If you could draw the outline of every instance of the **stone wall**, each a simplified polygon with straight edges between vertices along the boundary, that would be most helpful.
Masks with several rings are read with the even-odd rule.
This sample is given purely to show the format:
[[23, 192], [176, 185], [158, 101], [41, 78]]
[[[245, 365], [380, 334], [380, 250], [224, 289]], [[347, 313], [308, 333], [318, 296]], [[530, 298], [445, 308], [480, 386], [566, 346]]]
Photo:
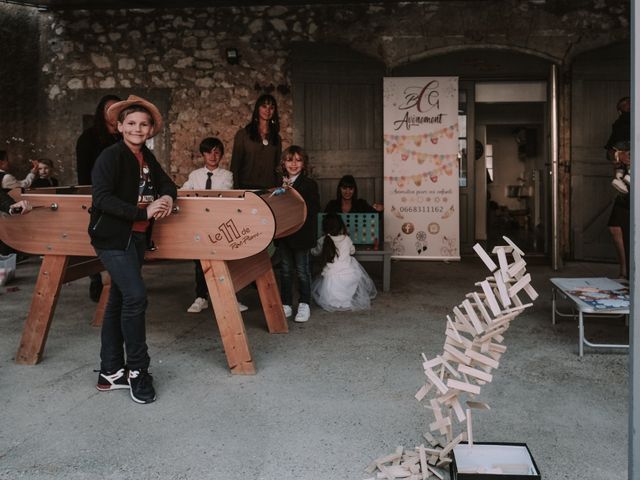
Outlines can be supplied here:
[[17, 173], [26, 174], [30, 167], [28, 160], [31, 156], [36, 155], [43, 146], [37, 141], [39, 111], [38, 110], [39, 86], [39, 49], [38, 45], [39, 33], [38, 13], [35, 9], [4, 4], [0, 5], [0, 37], [2, 44], [0, 51], [0, 150], [6, 150], [9, 154], [10, 161]]
[[[248, 121], [255, 98], [266, 89], [278, 98], [282, 122], [282, 134], [285, 145], [292, 141], [293, 127], [289, 55], [292, 42], [339, 43], [380, 60], [391, 67], [446, 51], [483, 46], [509, 48], [540, 55], [564, 64], [578, 53], [628, 36], [629, 4], [612, 0], [597, 0], [578, 2], [548, 2], [548, 6], [525, 0], [504, 1], [460, 1], [332, 6], [268, 7], [234, 7], [195, 9], [76, 10], [36, 13], [31, 9], [0, 4], [0, 16], [11, 43], [3, 48], [1, 110], [12, 107], [11, 121], [1, 124], [3, 137], [35, 138], [39, 145], [46, 145], [47, 155], [55, 159], [62, 183], [75, 183], [74, 143], [82, 128], [81, 114], [90, 114], [103, 92], [146, 94], [165, 105], [167, 126], [162, 142], [166, 142], [163, 161], [179, 184], [198, 163], [197, 145], [204, 136], [219, 135], [230, 153], [234, 132]], [[240, 63], [232, 66], [225, 61], [226, 48], [238, 48]], [[40, 51], [35, 50], [37, 34], [34, 17], [39, 21]], [[41, 107], [34, 118], [32, 112], [35, 97], [39, 97]], [[9, 77], [7, 70], [21, 70], [19, 75]], [[39, 64], [40, 76], [32, 70]], [[37, 128], [24, 128], [37, 122]]]

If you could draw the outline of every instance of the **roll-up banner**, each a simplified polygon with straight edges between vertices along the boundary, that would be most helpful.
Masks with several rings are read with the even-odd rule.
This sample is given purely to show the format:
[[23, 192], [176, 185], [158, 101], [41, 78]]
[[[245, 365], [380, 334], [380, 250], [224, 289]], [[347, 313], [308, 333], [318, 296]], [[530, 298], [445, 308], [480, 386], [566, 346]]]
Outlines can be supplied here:
[[391, 245], [394, 258], [436, 260], [459, 260], [460, 229], [459, 225], [458, 84], [458, 77], [385, 77], [384, 82], [384, 223], [385, 240]]

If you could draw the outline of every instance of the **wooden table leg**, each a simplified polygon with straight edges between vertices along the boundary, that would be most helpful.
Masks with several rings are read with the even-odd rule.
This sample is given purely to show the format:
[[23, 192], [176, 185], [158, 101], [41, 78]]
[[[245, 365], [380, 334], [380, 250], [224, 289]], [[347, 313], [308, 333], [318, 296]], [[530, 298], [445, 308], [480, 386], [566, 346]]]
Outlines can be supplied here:
[[35, 287], [29, 314], [26, 320], [15, 363], [24, 364], [36, 364], [40, 362], [59, 295], [65, 271], [68, 261], [68, 257], [63, 255], [45, 255], [43, 259]]
[[279, 290], [272, 267], [267, 270], [256, 278], [256, 283], [268, 328], [270, 333], [288, 333], [288, 327], [284, 312]]
[[255, 368], [253, 363], [242, 317], [239, 310], [233, 283], [229, 269], [225, 261], [217, 260], [201, 260], [212, 305], [219, 328], [223, 345], [229, 366], [233, 374], [255, 374]]
[[255, 280], [268, 328], [270, 333], [288, 333], [288, 328], [281, 301], [279, 290], [272, 267], [271, 260], [266, 250], [253, 256], [241, 259], [228, 261], [227, 265], [231, 274], [236, 291], [237, 291]]
[[103, 285], [102, 292], [96, 307], [91, 325], [97, 327], [101, 327], [102, 325], [104, 315], [110, 292], [111, 285], [111, 281], [110, 276], [106, 271], [102, 276], [102, 283]]

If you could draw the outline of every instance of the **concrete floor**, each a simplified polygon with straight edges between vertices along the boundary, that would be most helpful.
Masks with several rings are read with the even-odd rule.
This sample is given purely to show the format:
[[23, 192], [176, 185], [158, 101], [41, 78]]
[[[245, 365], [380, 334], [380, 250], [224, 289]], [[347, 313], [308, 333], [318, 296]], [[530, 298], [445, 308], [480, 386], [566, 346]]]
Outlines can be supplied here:
[[[184, 312], [193, 300], [192, 262], [157, 263], [144, 268], [149, 292], [148, 338], [158, 401], [145, 407], [134, 403], [125, 391], [101, 393], [94, 389], [99, 348], [99, 330], [90, 326], [94, 305], [88, 298], [87, 278], [63, 287], [42, 362], [36, 366], [15, 365], [14, 359], [39, 266], [37, 257], [19, 265], [17, 278], [9, 285], [20, 288], [15, 293], [0, 287], [0, 479], [248, 479], [280, 480], [363, 479], [369, 477], [363, 470], [373, 459], [393, 452], [398, 445], [417, 446], [430, 418], [413, 396], [425, 378], [421, 368], [421, 351], [431, 358], [442, 350], [446, 315], [487, 273], [479, 262], [468, 258], [458, 263], [398, 262], [392, 265], [392, 292], [379, 295], [369, 312], [331, 314], [314, 307], [309, 324], [291, 324], [288, 335], [268, 335], [254, 289], [240, 292], [240, 300], [252, 308], [243, 315], [257, 370], [256, 376], [231, 376], [210, 309], [197, 315]], [[483, 389], [480, 399], [491, 404], [491, 410], [474, 416], [475, 441], [527, 442], [544, 479], [598, 480], [627, 478], [628, 354], [590, 351], [581, 360], [577, 354], [577, 322], [566, 319], [551, 326], [550, 276], [615, 276], [615, 265], [569, 264], [560, 274], [545, 266], [528, 266], [540, 295], [534, 306], [515, 320], [505, 336], [506, 352], [491, 384]], [[627, 341], [623, 320], [589, 321], [586, 334], [600, 341]], [[373, 278], [379, 281], [382, 274], [377, 265], [369, 265]]]

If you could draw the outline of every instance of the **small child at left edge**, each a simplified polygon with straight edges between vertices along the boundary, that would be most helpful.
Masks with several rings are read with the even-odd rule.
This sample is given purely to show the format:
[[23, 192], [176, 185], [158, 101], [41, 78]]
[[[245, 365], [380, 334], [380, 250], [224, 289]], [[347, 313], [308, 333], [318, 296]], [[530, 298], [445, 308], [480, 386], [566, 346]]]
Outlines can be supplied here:
[[38, 165], [37, 178], [31, 183], [31, 188], [56, 187], [58, 186], [58, 180], [52, 176], [53, 170], [53, 163], [51, 159], [46, 158], [38, 159]]

